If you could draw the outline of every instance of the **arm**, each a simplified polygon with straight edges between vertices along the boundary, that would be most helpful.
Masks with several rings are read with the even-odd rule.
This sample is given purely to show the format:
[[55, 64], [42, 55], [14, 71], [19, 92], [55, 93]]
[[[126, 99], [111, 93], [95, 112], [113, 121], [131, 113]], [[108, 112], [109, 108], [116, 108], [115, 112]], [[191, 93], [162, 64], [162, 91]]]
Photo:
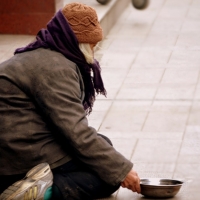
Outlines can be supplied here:
[[89, 168], [98, 173], [99, 176], [105, 181], [113, 185], [119, 184], [125, 177], [132, 168], [132, 163], [119, 153], [102, 138], [98, 136], [96, 130], [93, 128], [88, 126], [88, 122], [83, 107], [81, 100], [80, 80], [75, 68], [65, 66], [57, 66], [48, 70], [43, 69], [43, 74], [39, 74], [39, 77], [35, 81], [35, 85], [33, 95], [38, 106], [48, 121], [55, 127], [56, 133], [61, 135], [65, 139], [66, 146], [70, 146], [75, 156], [81, 161], [86, 164]]

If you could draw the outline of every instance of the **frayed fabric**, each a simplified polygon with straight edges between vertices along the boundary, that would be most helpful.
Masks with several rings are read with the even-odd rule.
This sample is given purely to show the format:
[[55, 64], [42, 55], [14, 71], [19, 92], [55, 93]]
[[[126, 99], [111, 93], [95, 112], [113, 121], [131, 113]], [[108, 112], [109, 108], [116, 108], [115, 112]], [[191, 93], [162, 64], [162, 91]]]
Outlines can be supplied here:
[[[34, 50], [38, 48], [48, 48], [55, 51], [62, 53], [66, 58], [77, 64], [82, 76], [85, 88], [85, 97], [83, 103], [84, 108], [88, 114], [92, 111], [93, 103], [94, 103], [96, 94], [101, 94], [106, 96], [106, 92], [101, 75], [101, 69], [97, 60], [94, 60], [94, 64], [88, 64], [83, 54], [79, 48], [79, 44], [77, 39], [69, 24], [60, 9], [55, 15], [49, 22], [46, 29], [41, 29], [38, 33], [35, 41], [24, 47], [16, 49], [14, 54], [21, 53], [28, 51]], [[94, 77], [90, 74], [92, 70]]]

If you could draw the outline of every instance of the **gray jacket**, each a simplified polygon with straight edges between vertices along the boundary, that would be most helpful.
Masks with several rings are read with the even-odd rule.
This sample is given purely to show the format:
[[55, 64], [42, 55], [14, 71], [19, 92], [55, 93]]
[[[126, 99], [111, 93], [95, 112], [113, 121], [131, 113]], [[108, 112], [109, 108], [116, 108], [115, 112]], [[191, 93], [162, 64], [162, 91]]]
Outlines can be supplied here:
[[78, 68], [75, 63], [68, 60], [60, 53], [46, 49], [41, 48], [28, 52], [17, 54], [10, 59], [0, 64], [0, 175], [7, 175], [25, 173], [34, 166], [42, 162], [48, 162], [53, 169], [71, 160], [74, 156], [86, 164], [90, 168], [98, 173], [100, 177], [108, 183], [115, 185], [119, 183], [123, 180], [132, 167], [132, 163], [119, 153], [102, 138], [98, 136], [95, 129], [88, 126], [88, 122], [82, 104], [84, 96], [84, 85]]

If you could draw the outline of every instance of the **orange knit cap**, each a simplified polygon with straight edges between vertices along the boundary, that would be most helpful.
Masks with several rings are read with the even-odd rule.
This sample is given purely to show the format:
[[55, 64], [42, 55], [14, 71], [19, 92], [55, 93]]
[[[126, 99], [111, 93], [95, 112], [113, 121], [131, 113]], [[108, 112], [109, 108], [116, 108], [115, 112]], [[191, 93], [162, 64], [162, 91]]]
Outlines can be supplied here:
[[84, 4], [78, 3], [70, 3], [65, 6], [62, 10], [63, 15], [64, 15], [77, 38], [79, 43], [84, 43], [95, 44], [103, 39], [103, 34], [102, 29], [98, 20], [97, 14], [95, 10], [91, 7]]

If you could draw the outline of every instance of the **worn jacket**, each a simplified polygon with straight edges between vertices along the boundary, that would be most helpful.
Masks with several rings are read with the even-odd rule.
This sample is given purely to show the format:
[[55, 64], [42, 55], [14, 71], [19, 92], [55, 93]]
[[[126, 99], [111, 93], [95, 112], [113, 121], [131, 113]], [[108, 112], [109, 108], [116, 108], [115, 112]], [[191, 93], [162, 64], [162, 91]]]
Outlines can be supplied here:
[[86, 164], [92, 170], [96, 171], [100, 177], [108, 183], [115, 185], [119, 183], [123, 180], [132, 167], [132, 163], [119, 153], [102, 138], [98, 136], [96, 130], [89, 126], [82, 103], [84, 98], [84, 86], [79, 69], [76, 64], [67, 59], [60, 53], [47, 49], [40, 48], [32, 51], [17, 54], [10, 59], [0, 64], [0, 175], [8, 175], [25, 173], [34, 166], [42, 162], [48, 162], [52, 168], [60, 166], [75, 157]]

